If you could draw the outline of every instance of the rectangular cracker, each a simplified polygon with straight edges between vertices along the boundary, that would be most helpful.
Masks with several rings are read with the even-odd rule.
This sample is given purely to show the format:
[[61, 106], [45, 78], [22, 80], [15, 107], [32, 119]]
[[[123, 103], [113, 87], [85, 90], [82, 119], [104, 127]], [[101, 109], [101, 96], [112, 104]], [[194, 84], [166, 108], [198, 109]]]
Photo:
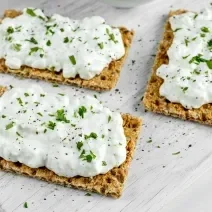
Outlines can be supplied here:
[[[102, 72], [97, 76], [89, 80], [85, 80], [78, 77], [73, 79], [69, 78], [65, 78], [62, 76], [62, 72], [57, 73], [47, 70], [43, 70], [32, 68], [27, 66], [23, 66], [17, 70], [13, 70], [6, 66], [4, 59], [0, 59], [0, 73], [7, 73], [19, 76], [26, 78], [38, 79], [56, 83], [61, 84], [73, 85], [77, 86], [91, 89], [96, 90], [109, 90], [115, 87], [119, 78], [122, 67], [127, 56], [129, 49], [133, 39], [134, 31], [130, 31], [124, 27], [119, 27], [121, 33], [125, 49], [125, 55], [121, 59], [111, 62], [108, 67], [104, 68]], [[20, 15], [21, 13], [20, 11], [12, 10], [6, 10], [4, 14], [4, 18], [8, 17], [10, 18], [14, 18]]]
[[[147, 110], [162, 114], [180, 118], [185, 120], [189, 120], [198, 122], [204, 124], [212, 125], [212, 104], [206, 104], [197, 109], [188, 109], [184, 108], [181, 104], [177, 103], [173, 103], [169, 101], [162, 96], [160, 96], [159, 89], [163, 82], [163, 79], [156, 75], [157, 69], [163, 64], [168, 64], [169, 60], [167, 52], [172, 43], [174, 36], [173, 30], [172, 30], [170, 25], [169, 20], [166, 21], [163, 39], [160, 43], [152, 70], [152, 74], [148, 83], [146, 91], [144, 97], [143, 101], [144, 105]], [[178, 10], [176, 11], [172, 11], [169, 13], [169, 17], [182, 14], [188, 11], [183, 10]]]
[[[18, 174], [27, 176], [53, 183], [59, 184], [64, 186], [69, 187], [75, 188], [97, 193], [115, 198], [120, 197], [123, 191], [125, 181], [126, 181], [130, 164], [132, 160], [135, 149], [136, 143], [140, 132], [141, 124], [141, 120], [128, 114], [122, 114], [123, 122], [123, 126], [125, 135], [127, 139], [127, 157], [124, 163], [118, 167], [114, 168], [105, 174], [101, 174], [93, 177], [73, 177], [69, 178], [56, 175], [55, 173], [44, 167], [40, 168], [31, 168], [25, 165], [18, 162], [15, 163], [7, 161], [0, 157], [0, 170], [2, 170], [10, 172], [14, 172]], [[0, 96], [7, 90], [3, 87], [0, 87]]]

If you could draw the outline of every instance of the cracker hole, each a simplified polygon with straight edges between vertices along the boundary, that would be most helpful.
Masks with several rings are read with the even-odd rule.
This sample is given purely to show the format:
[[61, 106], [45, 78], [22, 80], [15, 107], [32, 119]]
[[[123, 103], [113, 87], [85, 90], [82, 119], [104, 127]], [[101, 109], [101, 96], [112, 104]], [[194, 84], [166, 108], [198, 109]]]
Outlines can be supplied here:
[[112, 181], [111, 178], [107, 178], [106, 180], [108, 184], [109, 182], [109, 185]]
[[105, 76], [101, 76], [101, 80], [106, 80], [106, 77]]
[[32, 175], [36, 175], [37, 173], [36, 169], [35, 171], [34, 169], [32, 172]]

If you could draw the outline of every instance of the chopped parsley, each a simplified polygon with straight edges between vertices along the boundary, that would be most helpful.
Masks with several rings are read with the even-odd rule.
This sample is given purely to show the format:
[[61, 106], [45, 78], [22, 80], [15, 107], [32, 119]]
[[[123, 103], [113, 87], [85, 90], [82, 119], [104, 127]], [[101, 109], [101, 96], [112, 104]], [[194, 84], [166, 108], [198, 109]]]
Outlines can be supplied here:
[[18, 103], [22, 106], [23, 106], [23, 102], [21, 98], [17, 98]]
[[74, 56], [74, 55], [70, 56], [69, 55], [69, 59], [73, 65], [76, 65], [76, 60]]
[[15, 51], [19, 52], [21, 50], [21, 46], [23, 45], [19, 44], [13, 44], [12, 47]]
[[57, 121], [61, 121], [66, 123], [70, 123], [70, 120], [67, 120], [66, 116], [65, 118], [65, 114], [64, 109], [60, 109], [62, 110], [57, 110], [56, 115], [56, 119]]
[[28, 93], [24, 93], [24, 96], [27, 97], [30, 95]]
[[102, 49], [104, 48], [104, 46], [103, 42], [99, 43], [98, 44], [99, 48]]
[[85, 196], [91, 196], [91, 194], [90, 193], [86, 193]]
[[102, 161], [102, 166], [106, 166], [108, 164], [104, 161]]
[[18, 132], [15, 133], [20, 137], [23, 138], [23, 136]]
[[91, 138], [96, 139], [98, 138], [96, 137], [98, 137], [96, 133], [92, 132], [91, 131], [90, 135], [84, 135], [84, 137], [86, 140]]
[[25, 41], [26, 41], [30, 42], [34, 44], [38, 44], [38, 43], [34, 37], [30, 37], [32, 38], [30, 40], [26, 39]]
[[212, 39], [207, 42], [209, 49], [212, 49]]
[[110, 33], [108, 28], [106, 28], [106, 33], [108, 34], [109, 38], [109, 40], [114, 41], [112, 42], [117, 43], [119, 41], [115, 40], [115, 37], [113, 33]]
[[152, 139], [150, 139], [146, 142], [148, 143], [152, 143]]
[[184, 40], [186, 46], [188, 46], [188, 43], [191, 42], [187, 39]]
[[55, 84], [51, 85], [54, 87], [59, 87], [59, 85]]
[[63, 96], [65, 96], [65, 94], [59, 93], [58, 94], [58, 95]]
[[28, 208], [28, 206], [27, 202], [25, 202], [23, 207], [26, 208]]
[[40, 94], [40, 97], [45, 97], [45, 94]]
[[176, 32], [182, 29], [183, 28], [177, 28], [173, 31]]
[[172, 154], [172, 155], [176, 155], [180, 154], [180, 151], [173, 153]]
[[11, 26], [7, 28], [7, 33], [10, 34], [14, 33], [14, 31], [13, 26], [12, 28]]
[[77, 149], [80, 151], [83, 145], [83, 142], [81, 141], [79, 142], [77, 142]]
[[109, 114], [108, 119], [108, 124], [111, 120], [112, 118]]
[[47, 46], [51, 46], [51, 41], [49, 39], [46, 44]]
[[64, 38], [64, 43], [68, 43], [69, 42], [69, 38], [67, 37]]
[[7, 124], [5, 130], [9, 130], [10, 129], [14, 126], [14, 122], [9, 122], [11, 123]]
[[190, 54], [186, 56], [181, 57], [184, 59], [188, 58], [190, 55]]
[[92, 163], [92, 160], [96, 158], [96, 155], [91, 151], [90, 150], [90, 154], [85, 155], [85, 150], [83, 150], [79, 158], [80, 158], [84, 160], [85, 160], [90, 163], [91, 161]]
[[211, 31], [207, 28], [207, 27], [203, 27], [202, 26], [201, 31], [207, 33]]
[[6, 116], [4, 115], [0, 116], [3, 118], [6, 118]]
[[203, 33], [200, 34], [201, 37], [205, 37], [206, 35]]
[[62, 32], [64, 32], [64, 29], [62, 28], [59, 30]]
[[195, 20], [198, 16], [198, 14], [195, 14], [194, 17]]
[[51, 121], [50, 120], [47, 126], [49, 129], [54, 130], [55, 126], [56, 128], [56, 123], [55, 123]]
[[189, 62], [190, 64], [193, 63], [197, 64], [198, 66], [201, 62], [205, 62], [210, 70], [211, 68], [212, 70], [212, 60], [208, 60], [201, 57], [203, 56], [201, 54], [197, 54], [199, 55], [193, 57]]
[[37, 16], [36, 15], [33, 9], [27, 8], [26, 13], [33, 17]]
[[37, 114], [42, 117], [43, 116], [39, 111]]
[[79, 115], [83, 118], [84, 118], [84, 114], [88, 111], [87, 110], [84, 106], [81, 106], [78, 111]]
[[39, 50], [42, 50], [43, 52], [43, 49], [39, 47], [34, 47], [30, 49], [29, 55], [31, 55]]
[[181, 87], [181, 90], [185, 93], [188, 89], [188, 87]]

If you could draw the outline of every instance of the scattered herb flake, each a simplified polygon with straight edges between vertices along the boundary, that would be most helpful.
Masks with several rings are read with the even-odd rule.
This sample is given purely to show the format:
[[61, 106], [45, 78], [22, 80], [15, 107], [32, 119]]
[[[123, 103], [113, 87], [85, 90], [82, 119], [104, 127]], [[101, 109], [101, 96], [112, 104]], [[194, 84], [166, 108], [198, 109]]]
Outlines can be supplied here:
[[27, 8], [26, 12], [28, 12], [26, 13], [33, 17], [37, 16], [36, 15], [33, 9]]
[[33, 38], [32, 36], [30, 40], [25, 39], [27, 40], [24, 40], [30, 42], [34, 44], [38, 44], [39, 43], [35, 40], [34, 36]]
[[74, 56], [74, 55], [70, 56], [69, 55], [69, 59], [73, 65], [76, 65], [76, 60]]
[[83, 145], [83, 142], [81, 141], [79, 142], [77, 142], [77, 149], [80, 151]]
[[176, 155], [180, 154], [180, 151], [173, 153], [172, 154], [172, 155]]
[[84, 137], [86, 140], [90, 138], [97, 139], [97, 137], [98, 137], [96, 133], [92, 132], [91, 131], [90, 135], [84, 135]]
[[56, 123], [55, 123], [51, 121], [50, 120], [47, 126], [49, 129], [54, 130], [55, 126], [56, 128]]
[[102, 161], [102, 166], [106, 166], [108, 164], [104, 161]]
[[11, 123], [7, 124], [5, 130], [9, 130], [10, 129], [14, 126], [14, 122], [9, 122]]
[[83, 118], [84, 118], [84, 114], [88, 111], [87, 110], [84, 106], [81, 106], [78, 111], [79, 115]]

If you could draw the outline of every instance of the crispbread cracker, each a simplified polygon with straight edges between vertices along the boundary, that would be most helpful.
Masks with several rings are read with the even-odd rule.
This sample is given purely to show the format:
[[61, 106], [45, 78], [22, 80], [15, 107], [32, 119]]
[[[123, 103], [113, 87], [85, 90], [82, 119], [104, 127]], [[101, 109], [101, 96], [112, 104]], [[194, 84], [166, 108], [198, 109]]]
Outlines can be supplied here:
[[[5, 60], [4, 59], [0, 59], [0, 73], [7, 73], [24, 77], [25, 78], [30, 78], [39, 79], [51, 82], [70, 85], [74, 85], [91, 89], [96, 90], [109, 90], [115, 87], [120, 75], [121, 69], [127, 56], [132, 40], [134, 33], [133, 31], [130, 31], [124, 27], [120, 27], [120, 31], [122, 35], [123, 41], [125, 48], [125, 54], [121, 59], [114, 61], [111, 62], [108, 67], [104, 68], [104, 69], [101, 73], [101, 74], [89, 80], [85, 80], [78, 77], [77, 77], [73, 79], [69, 78], [65, 78], [62, 76], [62, 72], [56, 73], [58, 72], [54, 72], [47, 70], [41, 70], [25, 66], [23, 66], [19, 69], [17, 70], [13, 70], [6, 66], [5, 64]], [[20, 11], [12, 10], [6, 10], [3, 18], [7, 17], [14, 18], [21, 14], [21, 12]]]
[[[188, 109], [184, 108], [181, 104], [177, 103], [173, 103], [169, 101], [162, 96], [160, 96], [159, 89], [163, 82], [163, 79], [156, 75], [157, 69], [163, 64], [168, 64], [169, 60], [167, 52], [172, 43], [174, 36], [172, 28], [168, 20], [165, 25], [165, 29], [163, 39], [160, 43], [153, 67], [151, 77], [148, 83], [147, 89], [145, 93], [143, 101], [144, 105], [147, 110], [166, 115], [170, 115], [174, 117], [178, 117], [185, 120], [197, 121], [203, 124], [207, 124], [212, 125], [212, 104], [206, 104], [197, 109]], [[169, 17], [187, 12], [188, 11], [182, 10], [178, 10], [176, 11], [172, 11], [169, 13]]]
[[[64, 186], [71, 187], [88, 191], [100, 193], [100, 194], [116, 198], [120, 197], [123, 191], [124, 184], [127, 178], [129, 168], [131, 160], [132, 160], [136, 144], [137, 138], [138, 138], [141, 126], [141, 120], [128, 114], [123, 114], [122, 117], [124, 122], [123, 124], [125, 135], [128, 141], [127, 146], [127, 157], [124, 163], [118, 167], [111, 170], [105, 174], [101, 174], [94, 177], [74, 177], [70, 178], [58, 176], [53, 172], [44, 167], [42, 168], [31, 168], [25, 165], [18, 162], [15, 163], [7, 161], [0, 157], [0, 169], [3, 170], [35, 178], [49, 182], [59, 184]], [[5, 92], [5, 88], [0, 87], [0, 96]]]

